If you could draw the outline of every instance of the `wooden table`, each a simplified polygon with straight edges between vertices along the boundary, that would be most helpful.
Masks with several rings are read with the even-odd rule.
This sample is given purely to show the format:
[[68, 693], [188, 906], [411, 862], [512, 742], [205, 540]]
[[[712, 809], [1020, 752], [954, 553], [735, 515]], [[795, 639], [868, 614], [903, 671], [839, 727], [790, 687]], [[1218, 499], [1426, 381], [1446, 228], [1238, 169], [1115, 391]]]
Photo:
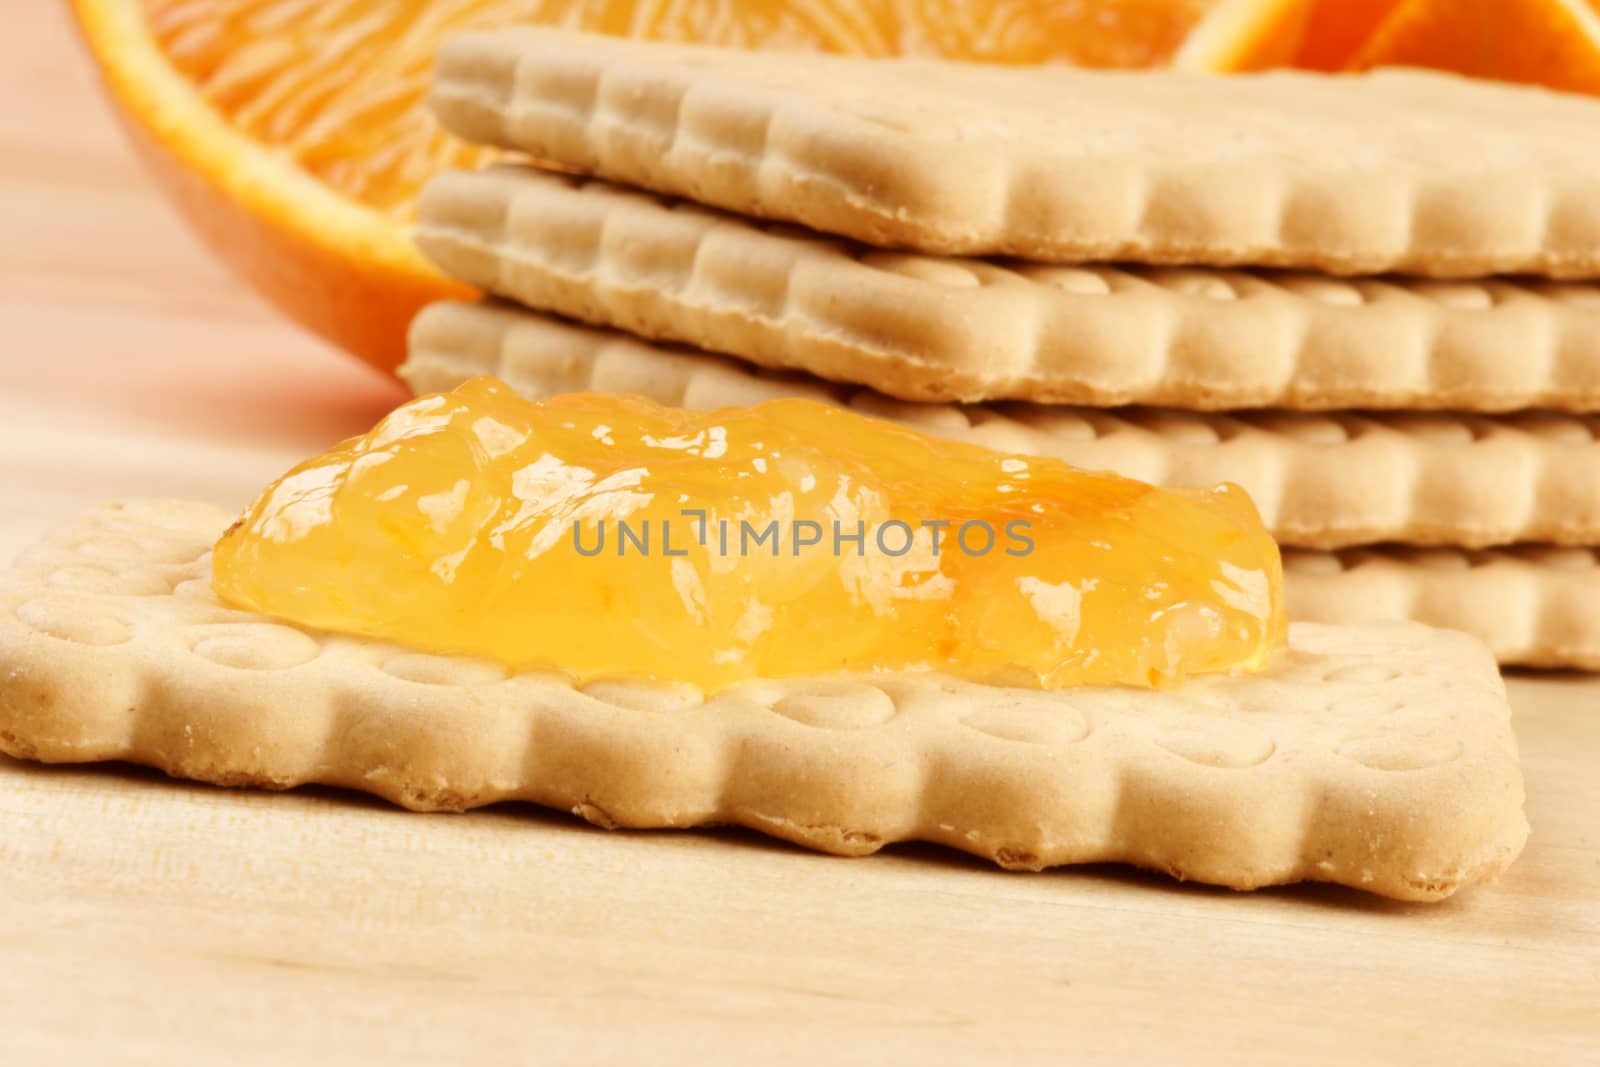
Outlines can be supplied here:
[[[423, 817], [327, 790], [274, 795], [205, 788], [130, 769], [39, 767], [0, 759], [0, 1062], [243, 1061], [805, 1062], [978, 1059], [1265, 1062], [1600, 1062], [1600, 682], [1549, 676], [1512, 681], [1534, 833], [1524, 857], [1498, 884], [1438, 906], [1405, 906], [1321, 886], [1240, 895], [1109, 868], [1015, 876], [925, 847], [897, 848], [866, 861], [822, 858], [742, 833], [611, 833], [528, 807]], [[129, 162], [53, 3], [10, 4], [0, 46], [0, 233], [0, 559], [95, 501], [130, 496], [193, 496], [235, 506], [297, 459], [369, 424], [403, 395], [397, 387], [296, 333], [208, 260]]]

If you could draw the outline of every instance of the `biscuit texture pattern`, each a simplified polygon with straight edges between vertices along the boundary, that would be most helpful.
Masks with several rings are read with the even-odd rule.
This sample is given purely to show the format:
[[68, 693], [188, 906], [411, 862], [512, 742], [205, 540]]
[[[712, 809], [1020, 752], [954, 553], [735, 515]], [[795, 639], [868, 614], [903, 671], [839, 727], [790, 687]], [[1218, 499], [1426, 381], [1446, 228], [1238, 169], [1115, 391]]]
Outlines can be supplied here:
[[1126, 862], [1236, 889], [1320, 879], [1408, 900], [1435, 900], [1502, 870], [1524, 844], [1523, 789], [1503, 686], [1488, 652], [1469, 636], [1409, 624], [1346, 628], [1297, 623], [1279, 660], [1261, 676], [1209, 677], [1169, 692], [1100, 688], [1045, 692], [982, 686], [935, 674], [876, 674], [748, 683], [709, 698], [681, 684], [603, 683], [578, 689], [556, 673], [509, 674], [500, 666], [299, 629], [223, 606], [210, 591], [208, 550], [231, 516], [196, 503], [142, 502], [104, 508], [24, 554], [0, 584], [0, 749], [16, 757], [56, 762], [126, 759], [205, 782], [283, 788], [313, 782], [365, 790], [415, 810], [460, 810], [504, 800], [531, 800], [612, 827], [680, 827], [733, 822], [824, 851], [857, 856], [906, 838], [936, 841], [1020, 870], [1091, 861]]
[[1120, 261], [1297, 267], [1339, 273], [1401, 272], [1441, 277], [1517, 273], [1573, 278], [1600, 274], [1600, 200], [1594, 196], [1600, 101], [1415, 71], [1342, 78], [1291, 72], [1221, 78], [1176, 72], [1097, 72], [718, 50], [530, 29], [456, 36], [441, 52], [432, 103], [447, 126], [467, 139], [519, 149], [543, 161], [753, 216], [792, 221], [877, 245], [943, 253], [1016, 256], [1050, 262]]
[[1081, 467], [1108, 470], [1157, 484], [1200, 488], [1231, 480], [1247, 490], [1281, 544], [1327, 549], [1387, 541], [1476, 547], [1517, 542], [1600, 543], [1600, 417], [1537, 412], [1490, 416], [1435, 412], [1300, 413], [1275, 410], [1213, 413], [1151, 408], [1104, 410], [1013, 402], [965, 405], [904, 402], [867, 390], [802, 375], [764, 372], [752, 365], [498, 304], [441, 303], [424, 310], [413, 323], [409, 359], [400, 373], [418, 393], [445, 391], [476, 375], [497, 376], [531, 398], [581, 390], [636, 393], [661, 403], [705, 410], [797, 394], [905, 423], [925, 432], [1010, 452], [1052, 456]]
[[1285, 271], [1048, 266], [1015, 260], [968, 259], [888, 252], [786, 225], [769, 224], [606, 184], [511, 165], [481, 172], [446, 173], [428, 185], [421, 200], [418, 243], [446, 272], [528, 306], [779, 367], [861, 384], [903, 399], [929, 401], [1012, 399], [1105, 406], [1137, 403], [1190, 408], [1412, 408], [1492, 411], [1537, 408], [1600, 409], [1600, 286], [1532, 280], [1464, 282], [1335, 278]]
[[1322, 552], [1289, 549], [1284, 552], [1286, 602], [1292, 619], [1334, 623], [1410, 620], [1465, 631], [1484, 641], [1503, 665], [1600, 670], [1600, 548], [1580, 546], [1524, 545], [1484, 550], [1387, 545]]

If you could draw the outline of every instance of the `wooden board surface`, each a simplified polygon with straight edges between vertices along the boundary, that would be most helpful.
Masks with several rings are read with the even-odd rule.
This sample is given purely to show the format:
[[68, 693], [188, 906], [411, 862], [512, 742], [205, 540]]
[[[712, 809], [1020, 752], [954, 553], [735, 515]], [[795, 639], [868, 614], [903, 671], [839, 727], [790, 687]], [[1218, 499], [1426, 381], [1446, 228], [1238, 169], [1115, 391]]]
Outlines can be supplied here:
[[[744, 833], [607, 833], [560, 815], [514, 806], [463, 816], [419, 816], [327, 790], [274, 795], [208, 789], [129, 769], [38, 767], [0, 759], [0, 1063], [221, 1062], [924, 1062], [1088, 1059], [1116, 1062], [1600, 1063], [1600, 681], [1531, 675], [1512, 681], [1534, 833], [1524, 858], [1496, 885], [1438, 906], [1407, 906], [1319, 886], [1240, 895], [1109, 868], [1015, 876], [926, 847], [897, 848], [866, 861], [818, 857]], [[0, 561], [55, 523], [102, 499], [186, 495], [235, 506], [295, 460], [371, 423], [401, 391], [286, 327], [202, 254], [127, 158], [54, 3], [11, 4], [0, 58], [0, 170]]]

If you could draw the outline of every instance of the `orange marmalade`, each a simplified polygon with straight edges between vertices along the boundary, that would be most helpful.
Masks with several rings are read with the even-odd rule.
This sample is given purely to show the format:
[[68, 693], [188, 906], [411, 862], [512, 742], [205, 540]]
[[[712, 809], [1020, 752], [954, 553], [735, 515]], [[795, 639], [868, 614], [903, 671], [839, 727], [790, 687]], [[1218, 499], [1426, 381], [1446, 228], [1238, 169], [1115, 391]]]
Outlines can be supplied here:
[[1260, 669], [1285, 633], [1279, 552], [1244, 491], [1227, 484], [1208, 491], [1166, 490], [1044, 458], [1000, 454], [798, 398], [699, 414], [624, 396], [576, 394], [530, 403], [493, 379], [477, 379], [448, 394], [423, 397], [398, 408], [373, 430], [295, 468], [267, 489], [215, 546], [214, 586], [227, 602], [313, 627], [387, 640], [424, 650], [487, 657], [517, 668], [562, 670], [581, 683], [603, 677], [684, 681], [712, 691], [747, 679], [868, 670], [937, 670], [985, 682], [1053, 688], [1086, 684], [1165, 685], [1192, 674]]

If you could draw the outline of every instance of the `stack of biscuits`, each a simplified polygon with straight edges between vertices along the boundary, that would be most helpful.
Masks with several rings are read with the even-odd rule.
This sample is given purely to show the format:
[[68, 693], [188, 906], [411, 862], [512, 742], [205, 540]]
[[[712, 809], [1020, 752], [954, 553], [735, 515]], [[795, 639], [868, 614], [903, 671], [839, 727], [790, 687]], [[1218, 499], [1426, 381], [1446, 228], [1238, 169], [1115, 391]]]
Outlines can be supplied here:
[[463, 35], [442, 53], [432, 103], [452, 132], [527, 160], [435, 179], [421, 201], [418, 243], [444, 270], [492, 295], [482, 303], [431, 306], [415, 322], [404, 378], [420, 393], [492, 373], [532, 397], [582, 389], [627, 392], [701, 410], [801, 394], [1005, 451], [1038, 454], [1171, 486], [1243, 485], [1284, 548], [1291, 615], [1318, 622], [1411, 619], [1477, 633], [1505, 664], [1600, 668], [1600, 416], [1600, 313], [1600, 205], [1600, 101], [1406, 71], [1345, 78], [1286, 72], [1233, 78], [1164, 72], [1115, 73], [725, 51], [532, 29]]

